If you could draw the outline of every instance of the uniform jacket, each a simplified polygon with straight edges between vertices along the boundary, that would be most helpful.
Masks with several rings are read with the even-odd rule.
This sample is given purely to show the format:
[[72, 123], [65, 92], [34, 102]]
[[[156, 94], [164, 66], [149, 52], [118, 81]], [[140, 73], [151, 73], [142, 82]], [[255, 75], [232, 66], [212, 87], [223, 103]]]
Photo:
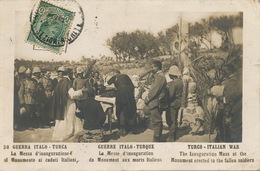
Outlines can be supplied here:
[[47, 99], [44, 89], [43, 83], [43, 79], [41, 78], [33, 77], [32, 80], [36, 82], [37, 82], [35, 93], [35, 96], [36, 104], [40, 104], [45, 103]]
[[182, 98], [183, 84], [182, 79], [178, 78], [176, 79], [172, 80], [174, 81], [169, 82], [167, 86], [168, 86], [169, 94], [169, 100], [170, 106], [174, 107], [175, 108], [180, 108], [181, 106]]
[[164, 73], [161, 71], [160, 71], [155, 74], [154, 82], [152, 84], [148, 94], [148, 99], [146, 103], [148, 104], [149, 109], [153, 109], [159, 105], [159, 97], [160, 97], [165, 93], [164, 91], [166, 88], [166, 79]]
[[36, 95], [37, 85], [37, 81], [36, 81], [33, 79], [27, 79], [29, 78], [20, 80], [20, 88], [18, 92], [19, 100], [20, 104], [37, 104]]
[[53, 82], [54, 81], [50, 78], [43, 77], [41, 81], [46, 95], [48, 99], [50, 98], [54, 89]]

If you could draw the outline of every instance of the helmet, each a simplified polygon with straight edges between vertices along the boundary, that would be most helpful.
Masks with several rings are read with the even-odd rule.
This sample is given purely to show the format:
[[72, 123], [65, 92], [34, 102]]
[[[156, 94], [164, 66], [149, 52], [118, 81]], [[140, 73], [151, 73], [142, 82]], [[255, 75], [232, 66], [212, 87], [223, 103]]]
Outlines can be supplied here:
[[27, 74], [31, 74], [31, 70], [28, 68], [25, 73]]
[[39, 72], [41, 72], [40, 68], [38, 67], [34, 67], [32, 71], [33, 74]]
[[83, 73], [83, 68], [79, 66], [78, 68], [77, 66], [77, 74], [82, 73]]
[[179, 69], [176, 65], [172, 65], [174, 66], [171, 66], [168, 73], [170, 74], [168, 75], [171, 75], [180, 76], [181, 74]]
[[65, 68], [66, 67], [62, 66], [58, 68], [58, 72], [65, 72]]
[[25, 73], [26, 69], [24, 66], [20, 66], [18, 70], [18, 73]]

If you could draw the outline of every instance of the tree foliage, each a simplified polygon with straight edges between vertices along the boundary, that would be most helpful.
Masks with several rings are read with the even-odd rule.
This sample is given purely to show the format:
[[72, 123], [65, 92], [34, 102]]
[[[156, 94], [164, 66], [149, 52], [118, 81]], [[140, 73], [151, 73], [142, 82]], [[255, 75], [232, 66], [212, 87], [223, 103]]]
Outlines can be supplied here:
[[239, 14], [235, 16], [229, 15], [231, 16], [223, 16], [225, 15], [218, 17], [213, 17], [211, 23], [210, 23], [212, 28], [218, 31], [222, 36], [222, 47], [220, 48], [231, 51], [234, 45], [233, 36], [233, 29], [236, 27], [242, 27], [243, 25], [243, 15], [244, 14], [240, 13]]
[[173, 55], [174, 51], [174, 43], [178, 40], [179, 34], [179, 28], [178, 24], [175, 25], [167, 29], [165, 30], [167, 31], [162, 31], [158, 33], [158, 37], [159, 45], [160, 50], [163, 55]]
[[150, 57], [158, 56], [159, 50], [158, 42], [156, 38], [153, 34], [143, 31], [137, 30], [134, 32], [128, 33], [124, 31], [122, 32], [116, 33], [116, 35], [111, 39], [107, 39], [107, 44], [112, 52], [114, 53], [116, 57], [116, 61], [129, 61], [132, 59], [146, 59]]

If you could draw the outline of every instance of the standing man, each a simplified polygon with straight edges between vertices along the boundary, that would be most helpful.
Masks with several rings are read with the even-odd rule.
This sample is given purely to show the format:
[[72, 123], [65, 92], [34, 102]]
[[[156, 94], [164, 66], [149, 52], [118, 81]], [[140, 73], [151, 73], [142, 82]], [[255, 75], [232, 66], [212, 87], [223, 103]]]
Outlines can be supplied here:
[[151, 112], [151, 116], [153, 127], [154, 133], [154, 137], [153, 141], [155, 142], [159, 142], [161, 141], [162, 129], [162, 119], [161, 114], [162, 116], [162, 111], [159, 107], [159, 99], [165, 95], [166, 85], [166, 79], [164, 74], [162, 71], [162, 63], [159, 61], [154, 61], [152, 64], [152, 72], [155, 74], [155, 78], [153, 83], [152, 84], [147, 97], [145, 100], [145, 104], [147, 105]]
[[133, 120], [136, 113], [136, 104], [134, 96], [134, 90], [135, 88], [131, 80], [128, 75], [124, 74], [121, 74], [119, 70], [114, 70], [113, 72], [113, 76], [109, 79], [107, 83], [110, 85], [110, 84], [114, 84], [117, 90], [116, 93], [116, 115], [118, 119], [120, 127], [120, 136], [124, 136], [133, 128], [129, 128], [131, 127], [130, 121]]
[[239, 69], [236, 73], [234, 66], [230, 64], [229, 64], [224, 67], [224, 71], [226, 75], [228, 78], [224, 81], [223, 85], [224, 85], [223, 97], [224, 107], [224, 116], [226, 119], [226, 124], [228, 125], [228, 129], [226, 137], [226, 142], [241, 142], [242, 140], [242, 71], [240, 70]]
[[25, 78], [26, 68], [24, 66], [20, 66], [18, 70], [18, 75], [17, 73], [14, 77], [14, 129], [17, 130], [22, 130], [26, 127], [21, 123], [21, 116], [25, 110], [24, 103], [24, 98], [22, 94], [21, 93], [21, 86], [23, 89], [23, 86], [22, 85]]
[[169, 127], [169, 133], [168, 137], [166, 141], [168, 142], [172, 142], [176, 140], [176, 136], [178, 123], [177, 118], [178, 120], [178, 112], [181, 106], [182, 100], [183, 83], [181, 78], [178, 77], [182, 75], [181, 74], [178, 67], [175, 65], [173, 66], [171, 66], [169, 70], [169, 76], [172, 80], [172, 81], [168, 83], [169, 99], [169, 108], [166, 113], [166, 121]]
[[42, 84], [44, 89], [45, 95], [46, 98], [44, 100], [43, 113], [45, 120], [45, 124], [48, 125], [51, 121], [50, 116], [50, 112], [52, 99], [52, 95], [54, 90], [53, 81], [50, 77], [51, 76], [51, 72], [50, 71], [46, 71], [43, 78], [42, 79]]
[[44, 89], [41, 76], [41, 69], [38, 67], [34, 67], [32, 71], [33, 77], [32, 75], [32, 79], [37, 83], [35, 94], [35, 100], [37, 108], [37, 110], [36, 115], [40, 125], [38, 126], [43, 127], [45, 120], [43, 110], [44, 104], [46, 97], [44, 90]]
[[39, 123], [37, 117], [37, 102], [36, 97], [37, 85], [37, 81], [31, 78], [31, 75], [30, 70], [27, 70], [26, 76], [25, 79], [22, 80], [20, 88], [18, 93], [19, 97], [20, 104], [23, 109], [25, 109], [27, 116], [23, 121], [24, 126], [32, 130], [32, 126], [33, 128], [37, 128], [39, 127]]

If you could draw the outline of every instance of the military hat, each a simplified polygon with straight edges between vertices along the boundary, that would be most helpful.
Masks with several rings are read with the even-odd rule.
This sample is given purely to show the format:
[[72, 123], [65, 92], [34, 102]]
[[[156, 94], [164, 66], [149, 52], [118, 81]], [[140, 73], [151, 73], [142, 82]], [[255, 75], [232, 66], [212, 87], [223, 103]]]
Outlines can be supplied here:
[[176, 65], [172, 65], [174, 66], [171, 66], [168, 73], [169, 73], [169, 75], [181, 76], [181, 73], [179, 69]]
[[26, 72], [26, 68], [24, 66], [20, 66], [18, 70], [18, 73], [25, 73]]
[[65, 68], [66, 67], [62, 66], [58, 68], [58, 72], [65, 72]]
[[39, 72], [41, 72], [40, 68], [38, 67], [34, 67], [32, 71], [33, 74]]

